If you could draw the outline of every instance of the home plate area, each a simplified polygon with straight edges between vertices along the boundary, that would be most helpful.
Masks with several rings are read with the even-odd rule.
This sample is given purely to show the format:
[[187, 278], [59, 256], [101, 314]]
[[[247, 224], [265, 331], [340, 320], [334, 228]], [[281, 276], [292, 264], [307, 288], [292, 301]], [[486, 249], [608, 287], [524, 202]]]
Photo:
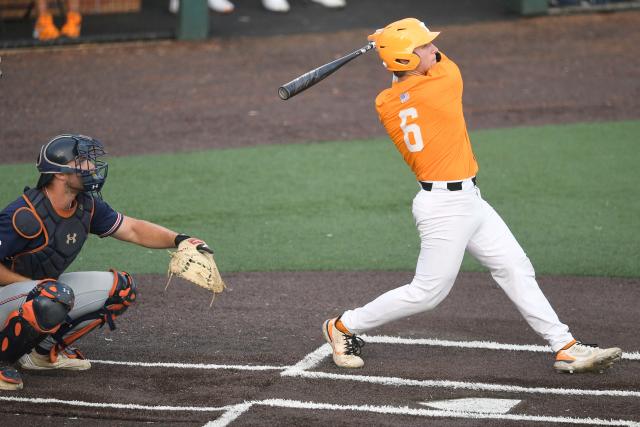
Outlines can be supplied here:
[[501, 290], [491, 286], [491, 278], [485, 273], [462, 273], [448, 298], [435, 310], [385, 325], [363, 336], [365, 367], [351, 371], [334, 366], [329, 345], [322, 339], [321, 326], [327, 316], [370, 300], [393, 284], [409, 281], [412, 272], [282, 272], [266, 273], [233, 273], [226, 277], [233, 288], [208, 310], [209, 294], [179, 282], [162, 294], [165, 276], [138, 276], [141, 300], [118, 320], [115, 331], [99, 330], [77, 342], [94, 366], [86, 372], [43, 371], [23, 373], [25, 388], [20, 392], [0, 392], [0, 425], [23, 426], [136, 426], [142, 424], [192, 426], [318, 426], [335, 425], [440, 426], [589, 425], [640, 426], [640, 362], [636, 329], [620, 325], [635, 325], [640, 287], [635, 279], [610, 279], [604, 294], [601, 278], [539, 278], [541, 286], [578, 338], [624, 349], [622, 360], [603, 374], [558, 374], [552, 368], [554, 355], [526, 324]]
[[[333, 366], [330, 345], [324, 344], [308, 354], [297, 363], [291, 366], [136, 362], [93, 360], [95, 371], [106, 370], [126, 377], [128, 371], [133, 378], [142, 370], [153, 376], [161, 372], [171, 372], [168, 381], [180, 377], [189, 382], [195, 372], [199, 378], [214, 378], [237, 382], [258, 383], [264, 390], [258, 399], [244, 400], [232, 395], [215, 397], [210, 401], [223, 400], [225, 405], [197, 405], [188, 403], [202, 400], [202, 390], [223, 390], [220, 385], [192, 384], [191, 400], [188, 395], [168, 397], [174, 404], [148, 405], [130, 402], [140, 391], [122, 395], [120, 401], [114, 403], [45, 397], [0, 396], [3, 406], [16, 405], [30, 407], [21, 415], [7, 414], [7, 419], [15, 422], [26, 421], [30, 414], [62, 415], [73, 413], [77, 417], [67, 417], [67, 423], [82, 417], [95, 418], [96, 425], [124, 424], [136, 420], [210, 426], [284, 424], [292, 425], [311, 424], [357, 425], [362, 424], [391, 425], [423, 425], [427, 422], [438, 425], [477, 425], [480, 421], [494, 425], [544, 425], [559, 424], [625, 426], [640, 426], [640, 391], [630, 383], [618, 389], [598, 386], [604, 375], [561, 375], [550, 370], [542, 378], [536, 364], [548, 363], [550, 349], [544, 346], [506, 344], [484, 341], [460, 341], [363, 335], [368, 351], [367, 364], [363, 369], [345, 370]], [[627, 369], [638, 370], [639, 352], [630, 352], [623, 355]], [[459, 368], [438, 376], [441, 364], [448, 363]], [[498, 372], [494, 364], [503, 365], [503, 375], [490, 375], [486, 372]], [[602, 418], [603, 413], [623, 415], [618, 418]], [[457, 362], [457, 358], [478, 362], [471, 365]], [[521, 375], [521, 381], [513, 381], [514, 372]], [[607, 373], [617, 372], [615, 367]]]

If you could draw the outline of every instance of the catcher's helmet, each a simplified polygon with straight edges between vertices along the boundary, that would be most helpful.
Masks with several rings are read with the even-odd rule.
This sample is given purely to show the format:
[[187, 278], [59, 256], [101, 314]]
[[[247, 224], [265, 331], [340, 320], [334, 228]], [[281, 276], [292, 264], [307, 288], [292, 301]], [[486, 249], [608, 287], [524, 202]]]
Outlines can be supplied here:
[[406, 18], [401, 20], [394, 22], [368, 36], [368, 40], [375, 42], [377, 51], [385, 67], [391, 71], [407, 71], [414, 70], [420, 64], [420, 58], [413, 51], [418, 47], [432, 42], [440, 33], [438, 32], [432, 32], [426, 27], [424, 23], [414, 18]]
[[[84, 135], [64, 134], [55, 137], [41, 148], [37, 161], [37, 168], [41, 175], [36, 187], [41, 188], [51, 181], [53, 174], [62, 173], [73, 173], [79, 175], [82, 179], [84, 191], [99, 194], [106, 180], [108, 169], [108, 163], [99, 159], [106, 154], [102, 143], [95, 139]], [[86, 161], [92, 162], [94, 169], [88, 169], [82, 165]], [[71, 161], [75, 162], [75, 166], [68, 166]]]

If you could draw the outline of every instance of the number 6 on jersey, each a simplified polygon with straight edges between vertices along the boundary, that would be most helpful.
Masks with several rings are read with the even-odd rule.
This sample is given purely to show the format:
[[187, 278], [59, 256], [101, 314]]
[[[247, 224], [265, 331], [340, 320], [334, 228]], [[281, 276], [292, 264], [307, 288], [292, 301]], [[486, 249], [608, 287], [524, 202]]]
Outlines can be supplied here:
[[[417, 110], [412, 107], [399, 111], [399, 117], [401, 118], [401, 122], [400, 126], [404, 134], [404, 141], [407, 147], [410, 152], [418, 152], [422, 150], [424, 146], [420, 127], [415, 123], [407, 125], [407, 118], [417, 119], [418, 115]], [[413, 144], [410, 135], [413, 134]]]

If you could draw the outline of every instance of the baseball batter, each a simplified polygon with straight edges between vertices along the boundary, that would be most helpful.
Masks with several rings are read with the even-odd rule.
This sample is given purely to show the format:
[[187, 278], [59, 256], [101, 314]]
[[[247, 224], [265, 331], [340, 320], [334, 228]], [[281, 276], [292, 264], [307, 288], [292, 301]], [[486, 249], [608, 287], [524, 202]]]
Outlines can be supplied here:
[[554, 369], [565, 372], [601, 371], [622, 357], [620, 348], [603, 349], [576, 341], [565, 324], [561, 322], [536, 282], [533, 268], [527, 256], [499, 215], [482, 197], [476, 181], [478, 169], [466, 128], [462, 105], [463, 83], [459, 67], [432, 43], [439, 33], [431, 31], [418, 19], [408, 18], [393, 23], [369, 36], [386, 68], [394, 73], [392, 86], [378, 94], [375, 103], [379, 118], [402, 157], [415, 174], [420, 188], [413, 201], [413, 215], [422, 242], [413, 282], [387, 292], [367, 304], [324, 322], [323, 335], [333, 348], [333, 361], [340, 367], [357, 368], [365, 365], [360, 353], [364, 341], [356, 335], [394, 320], [435, 308], [449, 293], [454, 283], [466, 250], [487, 268], [533, 330], [546, 340], [556, 354]]
[[79, 253], [90, 232], [104, 238], [108, 236], [149, 248], [169, 248], [191, 246], [210, 255], [211, 251], [204, 242], [175, 232], [156, 224], [126, 216], [112, 209], [99, 195], [106, 180], [108, 165], [103, 159], [105, 152], [100, 141], [81, 135], [59, 135], [42, 147], [36, 164], [41, 176], [35, 189], [26, 188], [22, 195], [0, 212], [0, 326], [0, 360], [5, 366], [0, 368], [0, 390], [18, 390], [24, 387], [20, 373], [8, 364], [16, 363], [24, 370], [48, 370], [52, 369], [87, 370], [92, 366], [78, 350], [69, 345], [97, 327], [107, 324], [114, 330], [114, 322], [136, 299], [136, 284], [128, 273], [121, 271], [63, 273]]

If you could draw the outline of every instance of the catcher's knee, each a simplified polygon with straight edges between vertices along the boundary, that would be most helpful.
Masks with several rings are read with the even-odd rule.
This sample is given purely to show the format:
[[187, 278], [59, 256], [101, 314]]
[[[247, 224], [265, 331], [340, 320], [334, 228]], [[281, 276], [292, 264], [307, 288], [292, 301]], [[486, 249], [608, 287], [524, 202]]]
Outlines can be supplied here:
[[0, 360], [4, 361], [13, 362], [33, 348], [49, 334], [56, 333], [73, 307], [74, 301], [73, 291], [69, 286], [51, 279], [47, 279], [40, 282], [31, 290], [22, 306], [17, 310], [11, 312], [6, 320], [4, 329], [0, 333]]
[[102, 327], [106, 322], [111, 330], [116, 330], [115, 318], [125, 312], [129, 306], [135, 302], [137, 295], [137, 289], [132, 277], [128, 273], [111, 270], [114, 276], [113, 283], [103, 307], [96, 311], [84, 315], [78, 318], [70, 320], [63, 324], [53, 337], [58, 343], [60, 348], [65, 348], [80, 338], [98, 327]]
[[126, 272], [119, 272], [115, 270], [112, 270], [114, 277], [113, 285], [109, 294], [109, 296], [105, 303], [105, 310], [115, 316], [118, 316], [125, 312], [127, 308], [135, 302], [137, 295], [137, 287], [131, 275]]

